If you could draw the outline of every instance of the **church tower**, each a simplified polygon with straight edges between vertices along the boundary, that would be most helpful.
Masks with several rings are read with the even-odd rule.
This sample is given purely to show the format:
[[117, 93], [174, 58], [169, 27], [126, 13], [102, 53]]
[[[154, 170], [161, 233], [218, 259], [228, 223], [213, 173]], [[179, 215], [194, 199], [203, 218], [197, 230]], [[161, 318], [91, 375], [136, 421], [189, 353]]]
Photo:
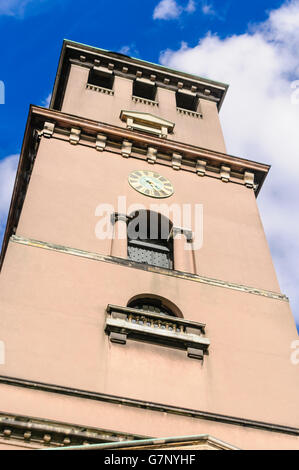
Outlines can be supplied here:
[[299, 449], [298, 371], [291, 360], [291, 344], [298, 336], [287, 298], [280, 290], [256, 202], [256, 198], [269, 171], [268, 165], [227, 154], [218, 114], [227, 90], [227, 85], [115, 53], [64, 40], [49, 110], [31, 105], [1, 255], [0, 294], [0, 449], [59, 448], [97, 444], [99, 448], [128, 446], [149, 447], [157, 438], [165, 438], [164, 447], [236, 449]]

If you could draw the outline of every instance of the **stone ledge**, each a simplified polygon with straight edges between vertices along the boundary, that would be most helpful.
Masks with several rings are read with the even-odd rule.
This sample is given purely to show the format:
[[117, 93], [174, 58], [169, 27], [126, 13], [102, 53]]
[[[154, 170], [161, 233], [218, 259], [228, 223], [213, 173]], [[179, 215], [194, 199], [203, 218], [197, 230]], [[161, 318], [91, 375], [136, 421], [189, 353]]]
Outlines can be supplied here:
[[15, 442], [21, 442], [29, 444], [35, 444], [35, 448], [39, 448], [43, 446], [51, 446], [57, 448], [64, 447], [70, 445], [81, 445], [101, 443], [118, 443], [133, 439], [138, 440], [143, 439], [143, 436], [129, 434], [111, 431], [95, 428], [86, 428], [82, 426], [30, 417], [8, 414], [0, 412], [0, 437], [7, 443], [11, 442], [12, 447]]
[[155, 272], [159, 274], [210, 285], [210, 286], [226, 288], [250, 294], [258, 295], [269, 298], [282, 301], [289, 302], [288, 296], [279, 293], [243, 285], [224, 281], [184, 272], [147, 265], [126, 259], [103, 255], [96, 253], [69, 247], [31, 239], [16, 235], [11, 235], [10, 240], [11, 242], [25, 245], [33, 247], [47, 249], [47, 250], [60, 252], [66, 254], [82, 257], [89, 259], [111, 263], [151, 272]]
[[85, 390], [81, 390], [63, 386], [33, 381], [12, 377], [0, 376], [0, 383], [11, 386], [27, 388], [42, 392], [58, 394], [97, 401], [106, 402], [123, 406], [127, 406], [146, 410], [178, 415], [190, 418], [200, 419], [218, 422], [227, 424], [273, 432], [292, 435], [299, 436], [299, 428], [290, 426], [277, 424], [238, 417], [223, 415], [206, 411], [197, 410], [170, 405], [117, 396]]

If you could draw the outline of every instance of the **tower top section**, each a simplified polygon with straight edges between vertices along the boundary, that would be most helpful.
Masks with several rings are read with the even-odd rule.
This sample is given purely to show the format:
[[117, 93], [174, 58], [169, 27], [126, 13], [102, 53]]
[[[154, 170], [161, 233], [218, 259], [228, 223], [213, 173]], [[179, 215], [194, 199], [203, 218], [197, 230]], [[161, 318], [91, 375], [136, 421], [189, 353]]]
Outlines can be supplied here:
[[120, 53], [109, 51], [64, 39], [51, 101], [50, 108], [58, 110], [62, 108], [65, 92], [69, 75], [70, 64], [75, 64], [91, 69], [96, 74], [108, 77], [113, 75], [138, 81], [145, 86], [156, 86], [176, 92], [189, 96], [189, 101], [192, 102], [192, 98], [203, 99], [216, 103], [218, 110], [220, 110], [229, 85], [223, 83], [214, 81], [191, 74], [175, 70], [159, 65], [128, 56]]
[[185, 143], [212, 150], [227, 153], [219, 118], [219, 111], [228, 87], [227, 85], [185, 73], [109, 51], [64, 40], [50, 106], [50, 109], [57, 111], [110, 125], [133, 130], [146, 135], [151, 134], [171, 141]]
[[[255, 196], [259, 192], [270, 168], [265, 164], [227, 154], [219, 118], [219, 111], [227, 90], [227, 85], [116, 53], [66, 40], [64, 40], [49, 109], [31, 105], [27, 122], [0, 259], [0, 269], [10, 237], [16, 233], [23, 204], [39, 148], [52, 137], [83, 147], [90, 147], [97, 151], [106, 151], [112, 154], [135, 158], [139, 162], [161, 165], [177, 170], [183, 170], [185, 175], [193, 174], [215, 181], [238, 184], [254, 190]], [[49, 158], [50, 169], [56, 172], [57, 168]], [[126, 178], [131, 163], [126, 163]], [[113, 170], [117, 168], [116, 160], [112, 160]], [[80, 163], [84, 169], [86, 160], [82, 159]]]

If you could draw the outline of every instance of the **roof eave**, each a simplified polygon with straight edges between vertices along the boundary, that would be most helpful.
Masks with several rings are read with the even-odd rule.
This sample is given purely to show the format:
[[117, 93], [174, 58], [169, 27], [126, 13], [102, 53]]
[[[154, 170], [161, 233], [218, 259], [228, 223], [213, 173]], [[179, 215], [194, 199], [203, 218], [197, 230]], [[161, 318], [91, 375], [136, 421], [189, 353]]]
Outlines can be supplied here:
[[65, 77], [62, 77], [62, 72], [65, 62], [68, 48], [69, 49], [103, 55], [118, 60], [124, 60], [128, 63], [141, 66], [155, 71], [164, 73], [183, 79], [194, 81], [199, 84], [208, 86], [218, 90], [218, 92], [221, 92], [221, 97], [218, 103], [218, 110], [220, 110], [229, 87], [228, 84], [212, 80], [192, 74], [169, 68], [162, 65], [153, 63], [139, 59], [127, 56], [126, 55], [91, 46], [65, 39], [63, 43], [55, 79], [50, 105], [50, 109], [57, 109], [56, 98], [61, 79], [65, 80]]

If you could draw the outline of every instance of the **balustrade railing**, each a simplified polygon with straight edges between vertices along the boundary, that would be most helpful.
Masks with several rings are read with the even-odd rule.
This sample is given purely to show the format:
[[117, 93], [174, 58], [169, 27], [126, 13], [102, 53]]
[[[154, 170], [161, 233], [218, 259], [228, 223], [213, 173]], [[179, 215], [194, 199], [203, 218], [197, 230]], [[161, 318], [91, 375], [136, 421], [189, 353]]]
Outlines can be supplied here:
[[188, 356], [199, 359], [203, 359], [203, 355], [207, 354], [210, 342], [205, 336], [205, 324], [190, 321], [173, 316], [156, 313], [133, 308], [116, 306], [108, 304], [107, 309], [107, 314], [105, 330], [112, 342], [126, 344], [127, 339], [137, 340], [185, 350], [187, 350]]
[[132, 95], [132, 101], [136, 103], [148, 104], [149, 105], [153, 106], [157, 106], [160, 104], [156, 101], [145, 98], [140, 97]]

